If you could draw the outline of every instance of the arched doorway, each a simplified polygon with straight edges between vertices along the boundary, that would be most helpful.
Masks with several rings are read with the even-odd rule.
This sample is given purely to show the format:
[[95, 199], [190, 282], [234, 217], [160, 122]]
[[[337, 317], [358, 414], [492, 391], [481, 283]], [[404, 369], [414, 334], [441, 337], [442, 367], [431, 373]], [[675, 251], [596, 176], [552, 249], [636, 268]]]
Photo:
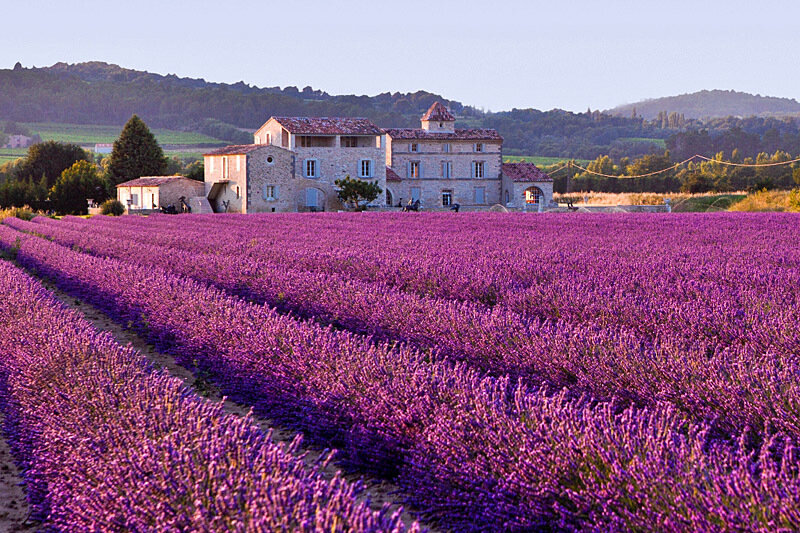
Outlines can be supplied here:
[[394, 196], [391, 190], [387, 186], [386, 191], [386, 205], [390, 207], [393, 206], [394, 200]]
[[539, 207], [544, 201], [544, 194], [542, 190], [534, 186], [530, 187], [524, 191], [524, 201], [526, 206], [533, 207]]

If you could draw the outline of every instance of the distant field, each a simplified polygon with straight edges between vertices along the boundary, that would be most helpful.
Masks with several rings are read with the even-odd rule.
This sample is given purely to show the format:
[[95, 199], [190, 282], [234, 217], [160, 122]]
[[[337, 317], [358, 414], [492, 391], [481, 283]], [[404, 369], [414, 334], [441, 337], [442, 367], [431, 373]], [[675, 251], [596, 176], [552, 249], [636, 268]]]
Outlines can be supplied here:
[[12, 161], [24, 156], [27, 152], [27, 149], [13, 148], [0, 148], [0, 165], [1, 165], [9, 161]]
[[[23, 125], [33, 133], [39, 134], [42, 139], [76, 144], [89, 145], [100, 143], [114, 143], [122, 129], [122, 126], [71, 124], [49, 123], [27, 123]], [[203, 134], [192, 132], [185, 132], [162, 129], [151, 129], [160, 144], [186, 145], [205, 144], [217, 144], [222, 145], [229, 143]]]
[[[505, 162], [520, 162], [524, 160], [526, 162], [531, 162], [540, 167], [555, 165], [561, 163], [565, 163], [570, 160], [569, 158], [557, 157], [533, 156], [524, 155], [526, 156], [504, 155], [502, 160]], [[582, 165], [586, 165], [589, 161], [584, 159], [575, 159], [573, 160]]]
[[653, 138], [631, 137], [627, 137], [625, 138], [619, 138], [616, 140], [626, 142], [632, 142], [651, 143], [655, 145], [660, 148], [666, 148], [665, 139]]

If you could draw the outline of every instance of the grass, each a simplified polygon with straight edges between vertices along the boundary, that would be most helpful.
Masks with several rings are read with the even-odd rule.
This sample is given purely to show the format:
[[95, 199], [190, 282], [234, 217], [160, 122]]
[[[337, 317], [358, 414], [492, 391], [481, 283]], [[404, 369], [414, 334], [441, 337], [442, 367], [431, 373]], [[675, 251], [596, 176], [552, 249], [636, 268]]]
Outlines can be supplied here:
[[[99, 143], [112, 143], [118, 138], [123, 126], [49, 123], [26, 123], [22, 124], [34, 134], [39, 134], [43, 141], [51, 140], [82, 145], [91, 145]], [[229, 143], [203, 134], [192, 132], [186, 132], [155, 128], [151, 130], [160, 144], [188, 145], [203, 144], [213, 144], [224, 145]]]
[[783, 211], [800, 212], [800, 189], [796, 189], [791, 191], [774, 191], [762, 190], [748, 195], [735, 204], [730, 209], [731, 211], [754, 212], [764, 212]]
[[[537, 156], [523, 155], [525, 156], [509, 155], [503, 155], [503, 162], [510, 163], [525, 161], [533, 163], [540, 167], [552, 166], [565, 163], [571, 159], [569, 158], [557, 157]], [[587, 165], [590, 160], [581, 159], [572, 159], [583, 166]]]
[[612, 206], [621, 205], [663, 205], [665, 199], [669, 199], [672, 206], [672, 212], [710, 212], [725, 211], [738, 202], [746, 198], [747, 194], [743, 192], [727, 193], [709, 193], [695, 194], [673, 193], [664, 194], [656, 193], [591, 193], [554, 194], [554, 201], [565, 203], [570, 199], [577, 205], [583, 205], [586, 198], [586, 205]]
[[617, 138], [616, 140], [624, 142], [650, 143], [655, 145], [660, 148], [665, 149], [666, 147], [665, 139], [655, 138], [633, 137]]
[[13, 161], [21, 157], [24, 157], [27, 153], [27, 149], [19, 148], [0, 148], [0, 165], [10, 161]]

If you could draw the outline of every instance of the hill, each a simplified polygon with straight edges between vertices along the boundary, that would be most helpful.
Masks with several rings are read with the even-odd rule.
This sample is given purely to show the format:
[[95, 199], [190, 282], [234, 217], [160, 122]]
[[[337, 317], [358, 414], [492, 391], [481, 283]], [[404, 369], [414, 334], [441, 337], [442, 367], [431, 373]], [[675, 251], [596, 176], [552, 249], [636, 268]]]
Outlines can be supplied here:
[[621, 105], [605, 112], [617, 116], [630, 117], [634, 114], [648, 120], [656, 120], [660, 113], [676, 113], [688, 119], [699, 119], [724, 117], [775, 116], [800, 115], [800, 103], [793, 99], [757, 95], [729, 90], [704, 90], [693, 93], [646, 100], [631, 104]]

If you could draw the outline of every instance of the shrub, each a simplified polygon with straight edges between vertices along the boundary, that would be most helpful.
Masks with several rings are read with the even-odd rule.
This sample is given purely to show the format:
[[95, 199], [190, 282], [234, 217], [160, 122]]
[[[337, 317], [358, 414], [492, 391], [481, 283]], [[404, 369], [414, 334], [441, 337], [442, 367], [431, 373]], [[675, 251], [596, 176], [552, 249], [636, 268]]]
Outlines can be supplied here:
[[28, 221], [30, 220], [39, 214], [34, 212], [31, 207], [27, 206], [20, 207], [12, 207], [4, 209], [0, 211], [0, 221], [8, 217], [15, 217], [24, 220]]
[[106, 215], [115, 216], [119, 216], [125, 213], [125, 206], [118, 200], [114, 199], [110, 199], [101, 204], [101, 214]]

